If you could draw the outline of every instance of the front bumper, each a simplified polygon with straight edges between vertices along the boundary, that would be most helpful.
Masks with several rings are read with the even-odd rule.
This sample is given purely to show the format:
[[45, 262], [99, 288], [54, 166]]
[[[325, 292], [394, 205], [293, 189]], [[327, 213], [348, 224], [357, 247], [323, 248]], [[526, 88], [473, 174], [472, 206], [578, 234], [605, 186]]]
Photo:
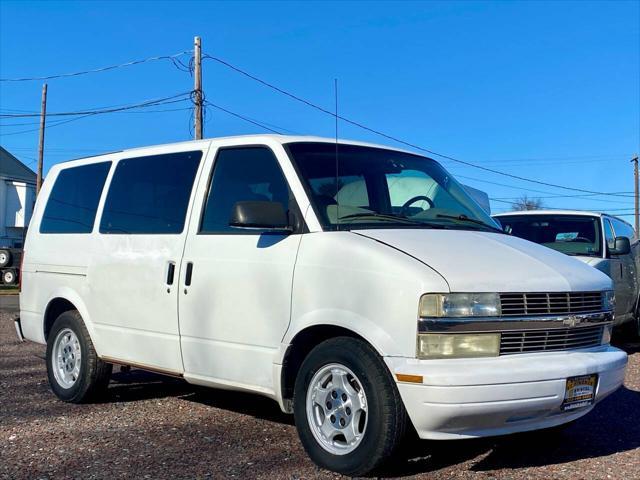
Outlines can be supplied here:
[[424, 439], [456, 439], [499, 435], [550, 427], [577, 419], [590, 411], [594, 405], [565, 413], [560, 408], [564, 398], [567, 377], [598, 373], [598, 380], [594, 404], [600, 401], [623, 384], [627, 353], [613, 347], [607, 346], [585, 350], [527, 354], [487, 358], [435, 360], [422, 360], [393, 357], [384, 357], [395, 379], [397, 373], [424, 377], [422, 384], [398, 382], [399, 391], [410, 418], [420, 437]]

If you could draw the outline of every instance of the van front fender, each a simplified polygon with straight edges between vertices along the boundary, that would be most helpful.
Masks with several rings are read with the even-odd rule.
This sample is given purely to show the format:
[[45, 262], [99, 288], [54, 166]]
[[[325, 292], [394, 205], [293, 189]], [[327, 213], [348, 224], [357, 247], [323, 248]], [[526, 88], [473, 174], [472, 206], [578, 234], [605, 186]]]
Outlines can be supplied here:
[[320, 309], [308, 313], [293, 321], [282, 341], [282, 345], [276, 363], [282, 363], [287, 348], [294, 340], [297, 335], [307, 329], [319, 326], [329, 326], [338, 327], [350, 331], [366, 340], [381, 356], [388, 356], [401, 355], [402, 348], [395, 339], [390, 336], [382, 327], [355, 312], [337, 309]]

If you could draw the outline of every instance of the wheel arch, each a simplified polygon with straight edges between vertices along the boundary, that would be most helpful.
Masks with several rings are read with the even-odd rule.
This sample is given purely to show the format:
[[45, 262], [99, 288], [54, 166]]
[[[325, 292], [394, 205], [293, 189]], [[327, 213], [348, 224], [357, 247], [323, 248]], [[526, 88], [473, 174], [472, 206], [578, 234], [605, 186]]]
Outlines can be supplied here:
[[279, 383], [280, 383], [280, 397], [282, 400], [281, 405], [286, 408], [292, 398], [297, 374], [303, 361], [307, 357], [311, 350], [324, 341], [332, 338], [344, 336], [358, 339], [364, 342], [375, 350], [380, 356], [384, 353], [364, 336], [350, 328], [342, 325], [327, 323], [307, 326], [296, 333], [289, 342], [282, 359]]
[[74, 304], [65, 298], [61, 297], [56, 297], [49, 302], [45, 310], [43, 325], [43, 332], [45, 340], [48, 340], [51, 330], [56, 319], [63, 313], [67, 311], [77, 310]]
[[[88, 331], [91, 338], [95, 346], [95, 334], [88, 310], [84, 302], [78, 293], [71, 289], [67, 288], [63, 288], [53, 293], [46, 303], [43, 316], [43, 336], [46, 343], [52, 326], [58, 316], [66, 311], [75, 310], [79, 313]], [[95, 349], [98, 350], [97, 344]]]

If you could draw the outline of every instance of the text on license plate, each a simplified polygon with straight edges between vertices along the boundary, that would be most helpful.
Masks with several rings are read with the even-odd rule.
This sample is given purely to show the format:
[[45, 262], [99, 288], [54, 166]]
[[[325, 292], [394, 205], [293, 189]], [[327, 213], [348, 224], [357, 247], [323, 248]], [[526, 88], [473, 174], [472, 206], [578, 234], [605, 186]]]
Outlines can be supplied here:
[[592, 404], [594, 400], [597, 383], [598, 374], [591, 374], [593, 375], [588, 375], [572, 377], [567, 378], [566, 382], [565, 395], [564, 400], [562, 404], [561, 409], [566, 411], [588, 406]]

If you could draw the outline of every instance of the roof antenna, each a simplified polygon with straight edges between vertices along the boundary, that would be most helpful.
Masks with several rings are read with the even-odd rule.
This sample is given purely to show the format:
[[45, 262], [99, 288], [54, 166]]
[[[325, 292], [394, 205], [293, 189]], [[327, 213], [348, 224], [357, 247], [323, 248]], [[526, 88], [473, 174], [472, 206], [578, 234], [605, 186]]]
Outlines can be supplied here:
[[336, 193], [335, 197], [336, 203], [336, 230], [339, 231], [340, 229], [339, 201], [339, 164], [338, 141], [338, 122], [339, 118], [338, 113], [338, 80], [336, 77], [334, 80], [334, 88], [335, 110], [335, 176], [336, 174], [335, 183]]

